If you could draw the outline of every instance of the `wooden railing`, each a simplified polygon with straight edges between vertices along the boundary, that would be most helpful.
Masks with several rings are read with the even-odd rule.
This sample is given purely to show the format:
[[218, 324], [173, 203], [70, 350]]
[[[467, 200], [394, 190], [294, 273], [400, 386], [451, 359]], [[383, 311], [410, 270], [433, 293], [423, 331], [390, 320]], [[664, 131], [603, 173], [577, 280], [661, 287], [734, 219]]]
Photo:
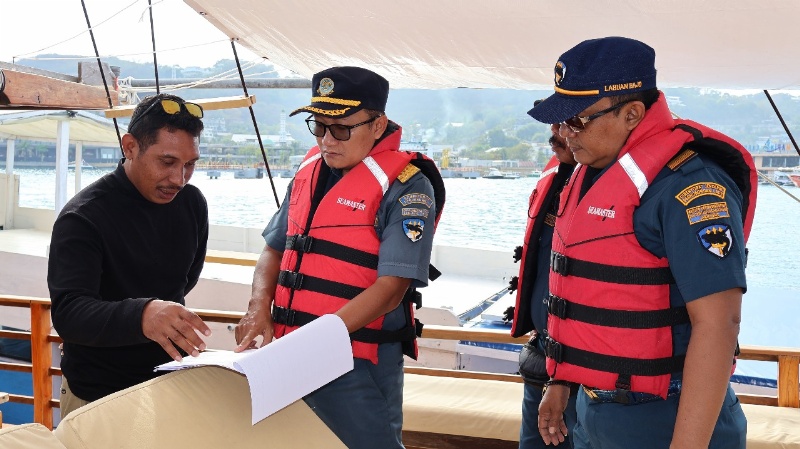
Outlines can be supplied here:
[[[0, 363], [0, 370], [32, 373], [33, 396], [10, 394], [10, 402], [32, 404], [34, 409], [34, 421], [52, 428], [53, 409], [59, 407], [59, 401], [53, 398], [53, 376], [61, 376], [61, 369], [52, 366], [52, 344], [62, 342], [58, 335], [50, 333], [50, 300], [45, 298], [5, 295], [0, 295], [0, 306], [30, 308], [30, 331], [0, 331], [0, 337], [31, 341], [32, 364]], [[800, 348], [741, 346], [740, 359], [761, 361], [778, 362], [778, 377], [777, 396], [738, 394], [742, 403], [774, 406], [800, 408]], [[425, 325], [421, 338], [447, 340], [474, 341], [501, 343], [525, 343], [525, 338], [512, 338], [508, 332], [495, 330], [481, 330], [449, 326]], [[413, 367], [406, 367], [406, 372], [419, 374], [517, 382], [522, 381], [518, 375]], [[254, 266], [258, 255], [245, 255], [241, 253], [210, 251], [206, 261], [212, 263], [221, 263]], [[235, 324], [244, 316], [242, 312], [201, 309], [191, 309], [205, 321]]]

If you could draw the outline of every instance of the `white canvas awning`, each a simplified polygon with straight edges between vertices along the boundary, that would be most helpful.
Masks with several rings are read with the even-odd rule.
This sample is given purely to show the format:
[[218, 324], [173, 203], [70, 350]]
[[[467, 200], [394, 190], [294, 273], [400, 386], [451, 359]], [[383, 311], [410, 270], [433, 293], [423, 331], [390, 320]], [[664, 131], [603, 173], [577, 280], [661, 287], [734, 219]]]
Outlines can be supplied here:
[[[25, 111], [0, 109], [0, 139], [23, 139], [55, 142], [57, 133], [59, 121], [69, 121], [69, 142], [82, 142], [87, 145], [112, 146], [117, 147], [119, 144], [113, 121], [104, 118], [99, 115], [83, 111], [45, 110]], [[121, 127], [120, 132], [125, 134], [125, 128]]]
[[339, 65], [355, 65], [369, 68], [385, 76], [393, 88], [418, 88], [489, 87], [523, 89], [550, 89], [553, 84], [553, 67], [559, 55], [584, 39], [615, 35], [639, 39], [655, 48], [659, 87], [692, 87], [781, 89], [800, 88], [800, 29], [796, 22], [800, 15], [800, 2], [791, 0], [574, 0], [570, 2], [535, 0], [465, 0], [395, 1], [354, 0], [335, 2], [327, 0], [184, 0], [219, 29], [255, 53], [308, 78], [321, 69]]
[[[51, 110], [0, 110], [0, 139], [8, 139], [6, 166], [6, 174], [13, 174], [14, 156], [14, 141], [23, 139], [56, 142], [56, 188], [55, 209], [57, 214], [67, 201], [67, 161], [69, 142], [76, 142], [76, 159], [80, 160], [83, 145], [113, 146], [119, 147], [119, 143], [113, 121], [85, 111]], [[16, 204], [13, 195], [13, 177], [7, 176], [6, 205]], [[14, 227], [13, 207], [6, 207], [4, 226], [9, 229]], [[76, 163], [75, 191], [80, 190], [81, 183], [80, 168], [81, 163]], [[126, 133], [125, 128], [121, 128], [119, 133]]]

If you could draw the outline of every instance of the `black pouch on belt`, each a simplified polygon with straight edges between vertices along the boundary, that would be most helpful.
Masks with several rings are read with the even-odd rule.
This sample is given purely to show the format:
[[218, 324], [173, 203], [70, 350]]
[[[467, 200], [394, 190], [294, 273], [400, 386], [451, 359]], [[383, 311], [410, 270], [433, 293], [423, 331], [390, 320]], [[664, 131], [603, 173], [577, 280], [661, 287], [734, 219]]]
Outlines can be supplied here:
[[525, 383], [539, 387], [543, 387], [544, 383], [550, 379], [546, 369], [546, 356], [538, 349], [538, 334], [529, 340], [521, 349], [519, 357], [519, 372]]

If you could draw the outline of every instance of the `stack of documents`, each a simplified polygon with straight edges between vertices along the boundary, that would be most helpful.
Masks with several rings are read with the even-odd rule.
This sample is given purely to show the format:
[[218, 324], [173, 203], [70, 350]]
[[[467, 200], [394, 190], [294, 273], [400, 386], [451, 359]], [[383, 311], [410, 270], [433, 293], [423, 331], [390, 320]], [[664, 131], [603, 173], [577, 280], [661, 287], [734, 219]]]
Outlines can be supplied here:
[[181, 362], [174, 361], [157, 366], [155, 371], [169, 371], [210, 365], [223, 367], [245, 374], [249, 385], [252, 407], [252, 425], [256, 423], [353, 369], [353, 356], [349, 335], [343, 321], [337, 315], [325, 315], [299, 329], [258, 349], [247, 350], [240, 353], [229, 351], [204, 351], [197, 357], [187, 356]]

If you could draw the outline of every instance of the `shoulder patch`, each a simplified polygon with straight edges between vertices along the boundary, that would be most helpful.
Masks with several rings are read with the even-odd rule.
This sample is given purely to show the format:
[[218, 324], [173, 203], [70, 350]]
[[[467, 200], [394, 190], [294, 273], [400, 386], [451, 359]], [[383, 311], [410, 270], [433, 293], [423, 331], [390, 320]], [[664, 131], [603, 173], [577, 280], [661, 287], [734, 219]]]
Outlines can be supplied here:
[[675, 198], [685, 206], [687, 205], [696, 199], [703, 196], [715, 196], [721, 199], [725, 199], [726, 187], [720, 184], [712, 182], [701, 182], [690, 185], [677, 194]]
[[697, 233], [699, 243], [710, 253], [720, 258], [726, 257], [730, 252], [733, 246], [733, 240], [730, 227], [725, 224], [713, 224], [700, 229]]
[[667, 163], [667, 167], [674, 171], [675, 171], [679, 168], [685, 163], [692, 158], [698, 153], [690, 149], [687, 149], [680, 152]]
[[730, 218], [727, 202], [716, 202], [708, 203], [686, 209], [687, 217], [690, 225], [696, 224], [705, 221], [728, 218]]
[[411, 219], [404, 219], [402, 223], [403, 229], [406, 236], [413, 242], [417, 242], [422, 238], [425, 225], [425, 221], [421, 219], [413, 218]]
[[396, 178], [402, 183], [406, 182], [414, 175], [420, 171], [421, 169], [412, 164], [408, 164], [401, 172]]

